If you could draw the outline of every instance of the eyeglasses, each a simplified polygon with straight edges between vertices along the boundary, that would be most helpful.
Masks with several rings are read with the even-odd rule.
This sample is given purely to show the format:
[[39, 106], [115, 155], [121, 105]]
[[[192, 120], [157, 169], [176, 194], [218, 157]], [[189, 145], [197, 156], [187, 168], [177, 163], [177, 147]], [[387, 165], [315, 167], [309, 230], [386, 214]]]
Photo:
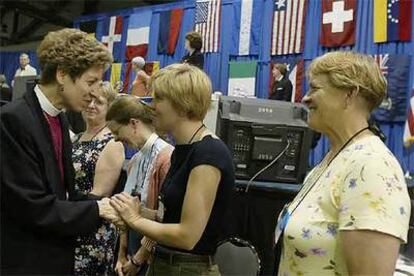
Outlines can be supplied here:
[[125, 126], [125, 125], [120, 124], [116, 129], [111, 131], [114, 136], [118, 136], [121, 129], [121, 128]]

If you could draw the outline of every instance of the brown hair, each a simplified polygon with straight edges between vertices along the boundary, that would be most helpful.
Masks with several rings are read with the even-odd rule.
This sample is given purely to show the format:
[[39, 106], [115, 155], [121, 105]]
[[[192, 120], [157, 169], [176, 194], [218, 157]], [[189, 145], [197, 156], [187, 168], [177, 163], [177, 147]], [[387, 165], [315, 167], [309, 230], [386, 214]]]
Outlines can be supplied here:
[[201, 35], [197, 32], [193, 32], [188, 32], [185, 37], [189, 42], [191, 48], [192, 48], [199, 51], [202, 47], [202, 39]]
[[308, 71], [308, 75], [311, 77], [315, 75], [325, 74], [332, 85], [338, 88], [343, 89], [358, 90], [358, 95], [365, 99], [366, 102], [370, 111], [379, 106], [386, 94], [387, 87], [387, 83], [378, 65], [372, 57], [368, 55], [346, 51], [338, 51], [336, 52], [331, 52], [315, 59], [311, 64]]
[[105, 46], [94, 38], [92, 38], [86, 33], [79, 30], [66, 28], [58, 31], [49, 32], [43, 40], [37, 50], [37, 54], [41, 70], [42, 70], [40, 83], [44, 84], [48, 84], [56, 82], [56, 74], [57, 68], [68, 74], [74, 80], [82, 75], [88, 69], [95, 66], [103, 66], [107, 69], [113, 60], [112, 56]]
[[277, 63], [273, 65], [275, 69], [276, 68], [284, 77], [286, 75], [287, 71], [287, 66], [285, 64], [279, 63]]
[[169, 100], [175, 110], [189, 119], [194, 120], [203, 120], [210, 106], [211, 100], [212, 87], [210, 79], [203, 71], [196, 67], [188, 64], [172, 64], [158, 71], [150, 78], [149, 85], [155, 101], [165, 99]]
[[106, 121], [114, 121], [120, 124], [127, 125], [132, 118], [137, 119], [141, 121], [147, 125], [153, 125], [154, 115], [155, 115], [153, 109], [146, 105], [141, 102], [138, 97], [127, 95], [123, 95], [116, 98], [111, 105], [106, 115]]

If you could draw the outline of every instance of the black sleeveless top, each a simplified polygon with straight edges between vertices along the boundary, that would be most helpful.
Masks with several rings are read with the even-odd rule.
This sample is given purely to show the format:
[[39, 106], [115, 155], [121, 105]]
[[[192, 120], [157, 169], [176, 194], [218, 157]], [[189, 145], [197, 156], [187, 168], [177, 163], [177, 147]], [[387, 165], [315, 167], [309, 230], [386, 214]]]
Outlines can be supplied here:
[[[181, 145], [176, 145], [171, 158], [171, 166], [165, 179], [161, 192], [161, 196], [165, 209], [163, 223], [179, 223], [181, 219], [181, 213], [188, 180], [191, 170], [197, 166], [202, 165], [210, 165], [219, 169], [221, 173], [221, 177], [213, 207], [206, 227], [199, 241], [191, 251], [186, 251], [181, 249], [173, 248], [172, 249], [186, 252], [194, 254], [211, 255], [215, 253], [216, 246], [222, 237], [221, 234], [224, 233], [224, 217], [230, 201], [235, 181], [233, 161], [229, 150], [223, 142], [210, 136], [206, 136], [201, 140], [191, 144]], [[209, 185], [209, 183], [199, 183], [202, 185]]]

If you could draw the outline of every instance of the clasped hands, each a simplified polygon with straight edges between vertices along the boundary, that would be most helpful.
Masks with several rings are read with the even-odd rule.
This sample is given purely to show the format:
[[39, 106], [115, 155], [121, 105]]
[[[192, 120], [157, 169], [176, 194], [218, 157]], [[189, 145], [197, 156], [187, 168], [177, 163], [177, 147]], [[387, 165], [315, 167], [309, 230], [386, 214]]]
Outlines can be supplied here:
[[98, 202], [99, 212], [99, 216], [111, 222], [117, 226], [121, 230], [126, 230], [127, 226], [132, 224], [141, 218], [140, 209], [140, 202], [138, 197], [134, 197], [125, 192], [117, 194], [110, 198], [104, 198]]

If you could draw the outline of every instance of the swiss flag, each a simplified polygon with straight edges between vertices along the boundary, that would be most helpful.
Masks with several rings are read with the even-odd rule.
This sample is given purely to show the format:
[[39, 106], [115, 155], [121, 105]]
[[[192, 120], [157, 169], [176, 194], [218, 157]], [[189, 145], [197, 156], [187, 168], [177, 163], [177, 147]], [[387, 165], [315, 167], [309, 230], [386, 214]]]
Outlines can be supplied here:
[[322, 24], [320, 42], [324, 47], [333, 47], [351, 45], [355, 44], [356, 9], [357, 5], [356, 0], [322, 0]]

